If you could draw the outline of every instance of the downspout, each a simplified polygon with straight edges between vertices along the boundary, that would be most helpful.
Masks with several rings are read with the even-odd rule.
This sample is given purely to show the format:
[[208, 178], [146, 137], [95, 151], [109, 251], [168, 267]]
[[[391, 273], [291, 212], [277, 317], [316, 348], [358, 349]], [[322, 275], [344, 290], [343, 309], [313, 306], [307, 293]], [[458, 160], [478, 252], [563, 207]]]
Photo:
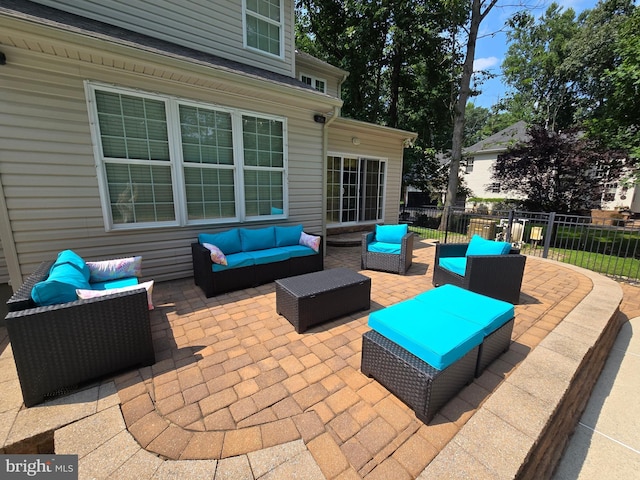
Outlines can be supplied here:
[[323, 144], [322, 153], [323, 159], [322, 186], [323, 190], [322, 195], [322, 234], [325, 242], [324, 249], [326, 255], [326, 250], [327, 230], [326, 226], [327, 224], [326, 217], [327, 203], [326, 199], [327, 191], [327, 171], [328, 165], [327, 161], [328, 153], [328, 143], [329, 127], [338, 117], [340, 113], [340, 107], [334, 106], [332, 116], [323, 124]]

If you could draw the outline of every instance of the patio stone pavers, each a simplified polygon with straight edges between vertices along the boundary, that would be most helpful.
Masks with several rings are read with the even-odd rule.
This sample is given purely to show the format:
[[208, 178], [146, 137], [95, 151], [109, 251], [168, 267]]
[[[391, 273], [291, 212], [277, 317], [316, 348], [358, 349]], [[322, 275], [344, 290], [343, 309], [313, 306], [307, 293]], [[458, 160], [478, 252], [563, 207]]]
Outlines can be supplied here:
[[[360, 373], [361, 338], [365, 330], [369, 311], [359, 312], [315, 327], [299, 335], [290, 323], [276, 313], [274, 283], [207, 299], [190, 279], [157, 284], [154, 294], [156, 309], [152, 314], [152, 327], [158, 362], [153, 367], [116, 378], [125, 422], [134, 438], [146, 449], [169, 459], [227, 459], [302, 440], [327, 479], [345, 476], [383, 478], [387, 472], [395, 472], [394, 478], [415, 478], [450, 440], [512, 370], [590, 290], [591, 282], [577, 273], [528, 258], [521, 304], [517, 305], [513, 348], [443, 408], [429, 426], [417, 420], [413, 412], [383, 387]], [[371, 271], [361, 272], [372, 278], [371, 311], [405, 300], [432, 287], [430, 271], [435, 248], [420, 242], [414, 252], [414, 265], [407, 276]], [[359, 247], [329, 247], [324, 268], [343, 266], [359, 271]]]

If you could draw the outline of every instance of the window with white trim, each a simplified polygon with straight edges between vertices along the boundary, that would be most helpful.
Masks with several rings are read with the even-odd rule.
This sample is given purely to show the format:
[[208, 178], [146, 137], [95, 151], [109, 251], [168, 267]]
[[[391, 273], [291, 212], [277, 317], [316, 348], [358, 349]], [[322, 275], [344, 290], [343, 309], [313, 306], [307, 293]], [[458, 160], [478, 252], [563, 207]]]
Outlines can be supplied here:
[[465, 161], [465, 173], [468, 173], [466, 174], [473, 172], [474, 162], [475, 158], [473, 157], [467, 157]]
[[108, 229], [154, 227], [162, 226], [243, 221], [268, 217], [281, 217], [285, 214], [286, 194], [286, 122], [284, 118], [190, 102], [176, 98], [88, 84], [88, 94], [93, 122], [99, 178], [105, 224]]
[[326, 82], [325, 80], [308, 75], [304, 74], [300, 74], [300, 80], [304, 83], [310, 86], [316, 90], [326, 94]]
[[284, 20], [282, 0], [243, 0], [244, 8], [244, 25], [245, 43], [246, 47], [276, 56], [283, 57], [283, 45]]

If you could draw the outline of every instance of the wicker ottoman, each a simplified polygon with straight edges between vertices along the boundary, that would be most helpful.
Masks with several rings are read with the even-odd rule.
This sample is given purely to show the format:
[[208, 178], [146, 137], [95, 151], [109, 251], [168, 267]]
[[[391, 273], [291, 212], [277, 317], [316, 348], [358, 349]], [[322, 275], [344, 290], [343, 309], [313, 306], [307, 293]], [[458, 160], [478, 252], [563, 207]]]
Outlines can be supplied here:
[[295, 328], [298, 333], [302, 333], [312, 326], [356, 311], [370, 309], [371, 278], [345, 268], [337, 268], [276, 280], [276, 311], [285, 317]]

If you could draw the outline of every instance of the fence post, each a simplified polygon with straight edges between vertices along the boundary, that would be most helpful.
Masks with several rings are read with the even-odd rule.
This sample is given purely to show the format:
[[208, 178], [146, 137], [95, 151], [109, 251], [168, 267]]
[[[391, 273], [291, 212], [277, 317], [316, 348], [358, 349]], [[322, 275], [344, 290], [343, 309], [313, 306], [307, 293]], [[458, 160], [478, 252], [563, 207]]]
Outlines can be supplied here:
[[447, 206], [445, 207], [444, 208], [443, 215], [445, 215], [445, 234], [444, 243], [446, 244], [447, 243], [449, 224], [449, 219], [450, 221], [449, 214], [451, 206]]
[[553, 228], [555, 221], [556, 212], [550, 212], [547, 224], [547, 229], [544, 240], [544, 246], [542, 258], [548, 258], [548, 254], [551, 242], [551, 238], [553, 233]]
[[504, 240], [511, 243], [511, 238], [512, 226], [514, 218], [514, 210], [512, 209], [510, 210], [509, 211], [507, 228]]

